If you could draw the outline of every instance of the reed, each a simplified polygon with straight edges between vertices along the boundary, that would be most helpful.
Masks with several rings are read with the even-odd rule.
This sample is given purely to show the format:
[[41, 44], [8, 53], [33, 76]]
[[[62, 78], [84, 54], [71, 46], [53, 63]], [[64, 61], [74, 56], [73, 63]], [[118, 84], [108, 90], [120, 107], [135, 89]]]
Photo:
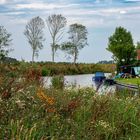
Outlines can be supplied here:
[[92, 88], [74, 89], [59, 89], [54, 86], [50, 88], [45, 89], [39, 79], [40, 75], [30, 69], [30, 72], [25, 74], [20, 80], [12, 77], [8, 77], [1, 73], [0, 76], [0, 139], [7, 139], [30, 140], [38, 140], [36, 139], [45, 140], [51, 139], [80, 140], [89, 140], [93, 139], [98, 140], [111, 140], [140, 139], [140, 110], [139, 108], [140, 104], [140, 100], [139, 96], [133, 96], [129, 94], [121, 93], [117, 93], [113, 95], [98, 95]]

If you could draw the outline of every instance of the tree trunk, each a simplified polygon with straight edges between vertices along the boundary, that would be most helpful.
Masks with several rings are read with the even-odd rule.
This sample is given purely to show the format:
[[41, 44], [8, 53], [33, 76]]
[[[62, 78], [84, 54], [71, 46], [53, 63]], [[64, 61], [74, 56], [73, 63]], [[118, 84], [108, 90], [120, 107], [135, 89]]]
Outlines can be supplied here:
[[75, 51], [74, 56], [74, 64], [76, 64], [77, 57], [77, 53]]
[[35, 52], [33, 49], [32, 58], [32, 64], [34, 62], [34, 58]]
[[52, 62], [54, 62], [55, 49], [55, 37], [53, 38], [52, 49]]
[[77, 56], [78, 52], [76, 46], [75, 48], [74, 52], [75, 50], [74, 55], [74, 64], [76, 64]]
[[54, 46], [52, 46], [52, 62], [54, 62], [54, 54], [55, 54], [54, 50]]

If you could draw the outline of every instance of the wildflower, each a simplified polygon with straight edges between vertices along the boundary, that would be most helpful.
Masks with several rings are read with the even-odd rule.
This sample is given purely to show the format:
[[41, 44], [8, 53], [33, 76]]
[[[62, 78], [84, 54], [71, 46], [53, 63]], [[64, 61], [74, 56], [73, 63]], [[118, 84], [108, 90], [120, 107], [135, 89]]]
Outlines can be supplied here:
[[48, 96], [44, 94], [44, 92], [40, 89], [37, 94], [38, 97], [43, 101], [49, 104], [49, 105], [53, 105], [55, 101], [56, 100], [52, 97], [48, 97]]
[[96, 124], [95, 127], [100, 129], [101, 130], [105, 132], [112, 132], [116, 131], [116, 128], [111, 126], [111, 124], [110, 123], [103, 120], [99, 120]]
[[50, 105], [53, 105], [55, 100], [54, 99], [53, 97], [49, 97], [48, 96], [47, 101]]
[[55, 113], [56, 111], [56, 109], [54, 108], [47, 108], [47, 110], [46, 108], [47, 112], [51, 113]]
[[14, 102], [18, 105], [18, 107], [22, 109], [23, 107], [24, 109], [25, 103], [22, 101], [18, 100]]
[[37, 95], [41, 100], [46, 101], [47, 99], [47, 97], [42, 90], [39, 90], [37, 93]]
[[110, 124], [109, 123], [102, 120], [98, 121], [99, 122], [95, 125], [97, 126], [100, 126], [106, 129], [106, 128], [110, 127]]

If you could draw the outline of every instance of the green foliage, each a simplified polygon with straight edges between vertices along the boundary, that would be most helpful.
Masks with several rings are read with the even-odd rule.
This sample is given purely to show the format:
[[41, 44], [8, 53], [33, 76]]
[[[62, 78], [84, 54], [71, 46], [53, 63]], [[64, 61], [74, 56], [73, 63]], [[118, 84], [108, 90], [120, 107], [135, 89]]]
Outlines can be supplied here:
[[74, 57], [74, 61], [73, 61], [75, 65], [77, 59], [78, 59], [79, 50], [80, 50], [86, 46], [87, 44], [87, 32], [88, 34], [86, 27], [80, 24], [75, 23], [75, 24], [70, 25], [69, 32], [68, 31], [69, 35], [69, 40], [71, 41], [63, 43], [61, 49], [63, 51], [64, 51], [69, 55], [70, 55]]
[[118, 82], [126, 84], [135, 85], [140, 85], [140, 78], [126, 78], [128, 79], [124, 78], [121, 78], [117, 79]]
[[132, 63], [133, 63], [136, 58], [135, 46], [134, 46], [132, 37], [131, 33], [122, 27], [117, 27], [114, 34], [113, 35], [109, 37], [109, 41], [107, 50], [113, 53], [113, 57], [118, 66], [124, 65], [128, 65]]
[[64, 76], [62, 75], [56, 75], [58, 76], [53, 76], [51, 81], [52, 85], [53, 88], [58, 89], [63, 89], [64, 87]]
[[31, 19], [26, 26], [24, 33], [24, 34], [27, 38], [28, 39], [28, 43], [29, 43], [31, 47], [33, 52], [32, 55], [32, 62], [34, 62], [34, 56], [38, 56], [38, 54], [39, 50], [43, 48], [43, 43], [41, 43], [45, 40], [44, 37], [43, 30], [45, 26], [44, 21], [38, 16], [36, 17]]
[[[28, 83], [27, 77], [26, 77], [17, 83], [16, 81], [8, 82], [10, 79], [6, 80], [4, 76], [0, 76], [0, 86], [2, 90], [0, 92], [0, 139], [54, 139], [87, 140], [95, 139], [98, 140], [105, 140], [136, 139], [140, 139], [140, 108], [139, 110], [140, 102], [140, 98], [137, 96], [130, 96], [124, 93], [116, 94], [112, 96], [106, 95], [99, 95], [95, 93], [93, 89], [89, 88], [79, 89], [61, 90], [57, 90], [52, 88], [48, 89], [43, 89], [40, 84], [37, 85], [32, 82], [34, 81]], [[9, 93], [13, 92], [9, 98], [6, 93], [5, 95], [6, 87], [6, 83], [10, 83], [7, 85], [12, 87]], [[2, 98], [7, 96], [8, 98]]]
[[74, 50], [76, 47], [73, 43], [69, 42], [65, 42], [67, 43], [63, 43], [61, 46], [61, 50], [67, 53], [68, 54], [73, 56], [75, 52]]
[[[64, 89], [64, 79], [63, 75], [53, 77], [52, 83], [53, 87], [45, 89], [40, 81], [40, 73], [38, 73], [38, 70], [34, 64], [31, 68], [26, 70], [22, 78], [19, 79], [7, 76], [3, 73], [0, 73], [0, 139], [53, 139], [88, 140], [94, 139], [99, 140], [108, 140], [131, 139], [140, 139], [140, 110], [139, 108], [140, 104], [140, 100], [139, 96], [135, 96], [125, 93], [117, 93], [112, 96], [106, 95], [102, 95], [96, 94], [92, 88], [76, 89]], [[8, 71], [9, 67], [5, 66], [2, 67], [5, 68], [5, 71]], [[15, 70], [14, 67], [10, 67], [10, 70]]]
[[70, 26], [68, 34], [69, 32], [69, 38], [73, 44], [78, 48], [76, 49], [81, 49], [85, 46], [87, 45], [87, 32], [88, 34], [86, 27], [81, 24], [78, 24], [77, 23], [70, 25]]
[[13, 71], [8, 73], [7, 72], [7, 76], [14, 78], [18, 78], [18, 73]]
[[140, 49], [140, 42], [137, 42], [136, 47], [136, 49]]
[[50, 74], [50, 72], [47, 68], [43, 67], [42, 70], [41, 74], [42, 72], [42, 76], [49, 76]]
[[0, 26], [0, 60], [3, 60], [6, 55], [7, 57], [8, 52], [9, 54], [10, 49], [8, 48], [12, 40], [10, 39], [11, 35], [12, 34], [9, 34], [5, 28], [3, 27], [5, 26]]
[[47, 25], [52, 39], [51, 47], [52, 49], [52, 60], [54, 63], [54, 57], [56, 52], [60, 46], [58, 44], [62, 38], [64, 33], [63, 31], [66, 25], [67, 21], [65, 17], [60, 14], [53, 14], [49, 16], [48, 17], [46, 20]]
[[2, 64], [0, 65], [1, 71], [4, 74], [11, 72], [16, 74], [17, 76], [21, 77], [25, 74], [31, 69], [35, 71], [37, 72], [35, 73], [39, 73], [43, 76], [49, 76], [62, 74], [64, 75], [68, 75], [85, 74], [91, 74], [96, 72], [97, 71], [102, 71], [107, 73], [111, 73], [115, 71], [116, 67], [114, 64], [90, 64], [78, 63], [74, 65], [70, 63], [59, 63], [45, 62], [31, 63], [22, 61], [22, 62], [10, 64], [2, 65]]

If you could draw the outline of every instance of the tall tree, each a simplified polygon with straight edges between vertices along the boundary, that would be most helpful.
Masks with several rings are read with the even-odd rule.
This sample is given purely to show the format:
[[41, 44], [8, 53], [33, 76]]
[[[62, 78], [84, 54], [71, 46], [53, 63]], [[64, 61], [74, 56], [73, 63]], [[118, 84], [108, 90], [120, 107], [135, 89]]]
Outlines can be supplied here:
[[55, 54], [59, 46], [58, 44], [61, 39], [62, 39], [64, 31], [64, 27], [66, 26], [67, 21], [65, 17], [64, 18], [61, 14], [55, 15], [57, 14], [54, 14], [50, 16], [46, 19], [46, 22], [52, 39], [51, 47], [52, 49], [52, 59], [53, 63], [54, 61]]
[[12, 39], [11, 38], [11, 34], [9, 34], [5, 28], [3, 27], [5, 26], [0, 26], [0, 60], [3, 60], [5, 56], [7, 56], [9, 52], [11, 49], [9, 47], [11, 43]]
[[139, 65], [140, 65], [140, 42], [138, 41], [135, 47], [136, 47], [137, 59], [136, 63], [134, 64]]
[[124, 28], [122, 27], [117, 27], [114, 34], [111, 36], [109, 38], [108, 46], [107, 50], [113, 53], [113, 57], [117, 64], [117, 68], [119, 69], [119, 66], [123, 65], [127, 65], [132, 63], [136, 57], [135, 46], [134, 46], [132, 37], [131, 33]]
[[29, 43], [31, 46], [33, 52], [32, 53], [32, 62], [34, 62], [34, 57], [36, 56], [37, 58], [39, 50], [43, 48], [43, 43], [41, 42], [45, 41], [44, 34], [43, 35], [43, 30], [45, 26], [45, 24], [43, 20], [38, 16], [36, 17], [31, 19], [27, 24], [25, 28], [24, 34], [27, 38]]
[[136, 46], [136, 50], [140, 49], [140, 42], [137, 42]]
[[75, 24], [70, 25], [69, 32], [68, 30], [69, 36], [69, 40], [71, 41], [62, 44], [62, 45], [61, 49], [69, 54], [74, 57], [74, 64], [75, 64], [77, 59], [78, 59], [79, 50], [80, 50], [86, 46], [87, 44], [88, 46], [87, 41], [87, 32], [88, 34], [86, 27], [80, 24], [75, 23]]

